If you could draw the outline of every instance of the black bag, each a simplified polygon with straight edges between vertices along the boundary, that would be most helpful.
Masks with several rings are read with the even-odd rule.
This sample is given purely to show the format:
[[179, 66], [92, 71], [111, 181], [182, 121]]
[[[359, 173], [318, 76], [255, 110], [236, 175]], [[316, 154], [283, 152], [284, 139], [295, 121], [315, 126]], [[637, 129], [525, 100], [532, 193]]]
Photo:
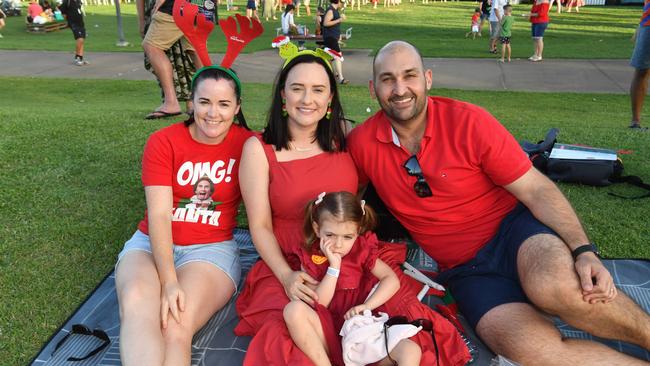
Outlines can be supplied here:
[[529, 156], [535, 167], [551, 179], [558, 182], [576, 183], [594, 186], [606, 186], [616, 183], [628, 183], [649, 191], [648, 193], [637, 197], [627, 197], [612, 193], [608, 194], [618, 197], [636, 199], [650, 197], [650, 185], [646, 184], [638, 176], [623, 176], [623, 165], [620, 159], [616, 156], [616, 152], [611, 150], [590, 148], [574, 145], [557, 144], [558, 129], [552, 128], [543, 140], [536, 144], [526, 141], [521, 142], [522, 148]]

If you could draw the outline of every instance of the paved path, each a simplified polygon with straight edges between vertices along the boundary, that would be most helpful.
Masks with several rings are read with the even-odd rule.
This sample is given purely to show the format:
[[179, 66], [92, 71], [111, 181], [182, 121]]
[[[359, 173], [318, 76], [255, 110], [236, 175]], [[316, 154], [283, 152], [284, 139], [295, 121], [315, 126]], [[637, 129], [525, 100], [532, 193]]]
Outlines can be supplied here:
[[[441, 88], [492, 90], [579, 92], [612, 93], [627, 93], [633, 72], [627, 60], [548, 60], [538, 63], [533, 63], [526, 60], [515, 60], [510, 63], [500, 64], [494, 59], [451, 59], [425, 58], [425, 64], [434, 72], [434, 87]], [[153, 80], [153, 75], [143, 68], [142, 54], [137, 52], [88, 52], [85, 57], [91, 64], [81, 67], [72, 65], [72, 54], [68, 52], [22, 51], [0, 50], [0, 76], [37, 76], [77, 78]], [[234, 66], [244, 82], [272, 83], [281, 63], [276, 50], [266, 50], [240, 56]], [[371, 76], [371, 61], [370, 50], [345, 50], [344, 74], [354, 85], [366, 85]], [[213, 59], [220, 60], [222, 55], [214, 54]]]

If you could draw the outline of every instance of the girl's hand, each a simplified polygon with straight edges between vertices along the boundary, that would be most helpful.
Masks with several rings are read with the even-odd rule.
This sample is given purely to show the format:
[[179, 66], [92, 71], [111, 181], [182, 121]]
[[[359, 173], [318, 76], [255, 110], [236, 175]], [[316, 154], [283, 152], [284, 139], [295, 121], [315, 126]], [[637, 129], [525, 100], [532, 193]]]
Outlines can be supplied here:
[[166, 330], [168, 321], [170, 311], [172, 316], [180, 325], [181, 319], [181, 314], [185, 309], [185, 295], [178, 282], [175, 281], [164, 285], [163, 284], [161, 296], [161, 310], [162, 328]]
[[329, 239], [325, 238], [321, 238], [320, 243], [320, 250], [324, 253], [327, 258], [329, 262], [329, 266], [334, 268], [339, 269], [341, 264], [341, 256], [339, 253], [335, 253], [333, 250], [334, 243]]
[[344, 319], [347, 320], [351, 318], [356, 315], [362, 315], [364, 310], [372, 310], [365, 304], [362, 304], [355, 306], [348, 310], [344, 315]]
[[281, 280], [286, 293], [290, 300], [301, 300], [308, 304], [312, 305], [318, 300], [318, 296], [314, 289], [318, 282], [305, 272], [299, 271], [292, 271], [291, 273]]

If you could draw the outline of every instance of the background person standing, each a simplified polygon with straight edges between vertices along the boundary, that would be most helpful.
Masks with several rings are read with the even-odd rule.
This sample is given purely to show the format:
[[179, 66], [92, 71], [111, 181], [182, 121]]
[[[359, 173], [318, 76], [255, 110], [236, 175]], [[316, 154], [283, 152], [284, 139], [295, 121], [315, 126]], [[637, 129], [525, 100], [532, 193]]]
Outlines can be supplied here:
[[86, 36], [86, 32], [81, 8], [82, 4], [81, 0], [63, 0], [59, 8], [62, 14], [64, 15], [76, 41], [75, 50], [75, 57], [73, 63], [78, 66], [83, 66], [88, 64], [88, 62], [84, 60], [84, 44]]
[[644, 5], [643, 12], [640, 23], [635, 33], [635, 46], [630, 63], [635, 69], [634, 75], [630, 87], [632, 118], [629, 128], [648, 130], [645, 128], [641, 127], [640, 121], [645, 97], [647, 92], [648, 80], [650, 72], [650, 0], [645, 0]]

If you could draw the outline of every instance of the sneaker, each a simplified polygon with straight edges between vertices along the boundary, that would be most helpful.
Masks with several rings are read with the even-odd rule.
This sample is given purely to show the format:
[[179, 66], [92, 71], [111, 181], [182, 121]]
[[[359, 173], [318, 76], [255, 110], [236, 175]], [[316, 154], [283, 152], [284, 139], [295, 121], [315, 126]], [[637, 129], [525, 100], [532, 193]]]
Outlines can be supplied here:
[[533, 55], [529, 57], [528, 60], [533, 61], [533, 59], [537, 58], [535, 57], [537, 56]]
[[77, 66], [83, 66], [88, 64], [88, 62], [84, 60], [80, 59], [75, 59], [73, 63]]
[[349, 80], [346, 79], [342, 79], [340, 82], [341, 85], [345, 85], [349, 84]]
[[638, 123], [633, 123], [629, 125], [628, 128], [641, 131], [645, 131], [648, 130], [648, 127], [643, 127]]
[[529, 59], [529, 60], [533, 62], [537, 62], [542, 61], [542, 57], [533, 56], [533, 57]]

